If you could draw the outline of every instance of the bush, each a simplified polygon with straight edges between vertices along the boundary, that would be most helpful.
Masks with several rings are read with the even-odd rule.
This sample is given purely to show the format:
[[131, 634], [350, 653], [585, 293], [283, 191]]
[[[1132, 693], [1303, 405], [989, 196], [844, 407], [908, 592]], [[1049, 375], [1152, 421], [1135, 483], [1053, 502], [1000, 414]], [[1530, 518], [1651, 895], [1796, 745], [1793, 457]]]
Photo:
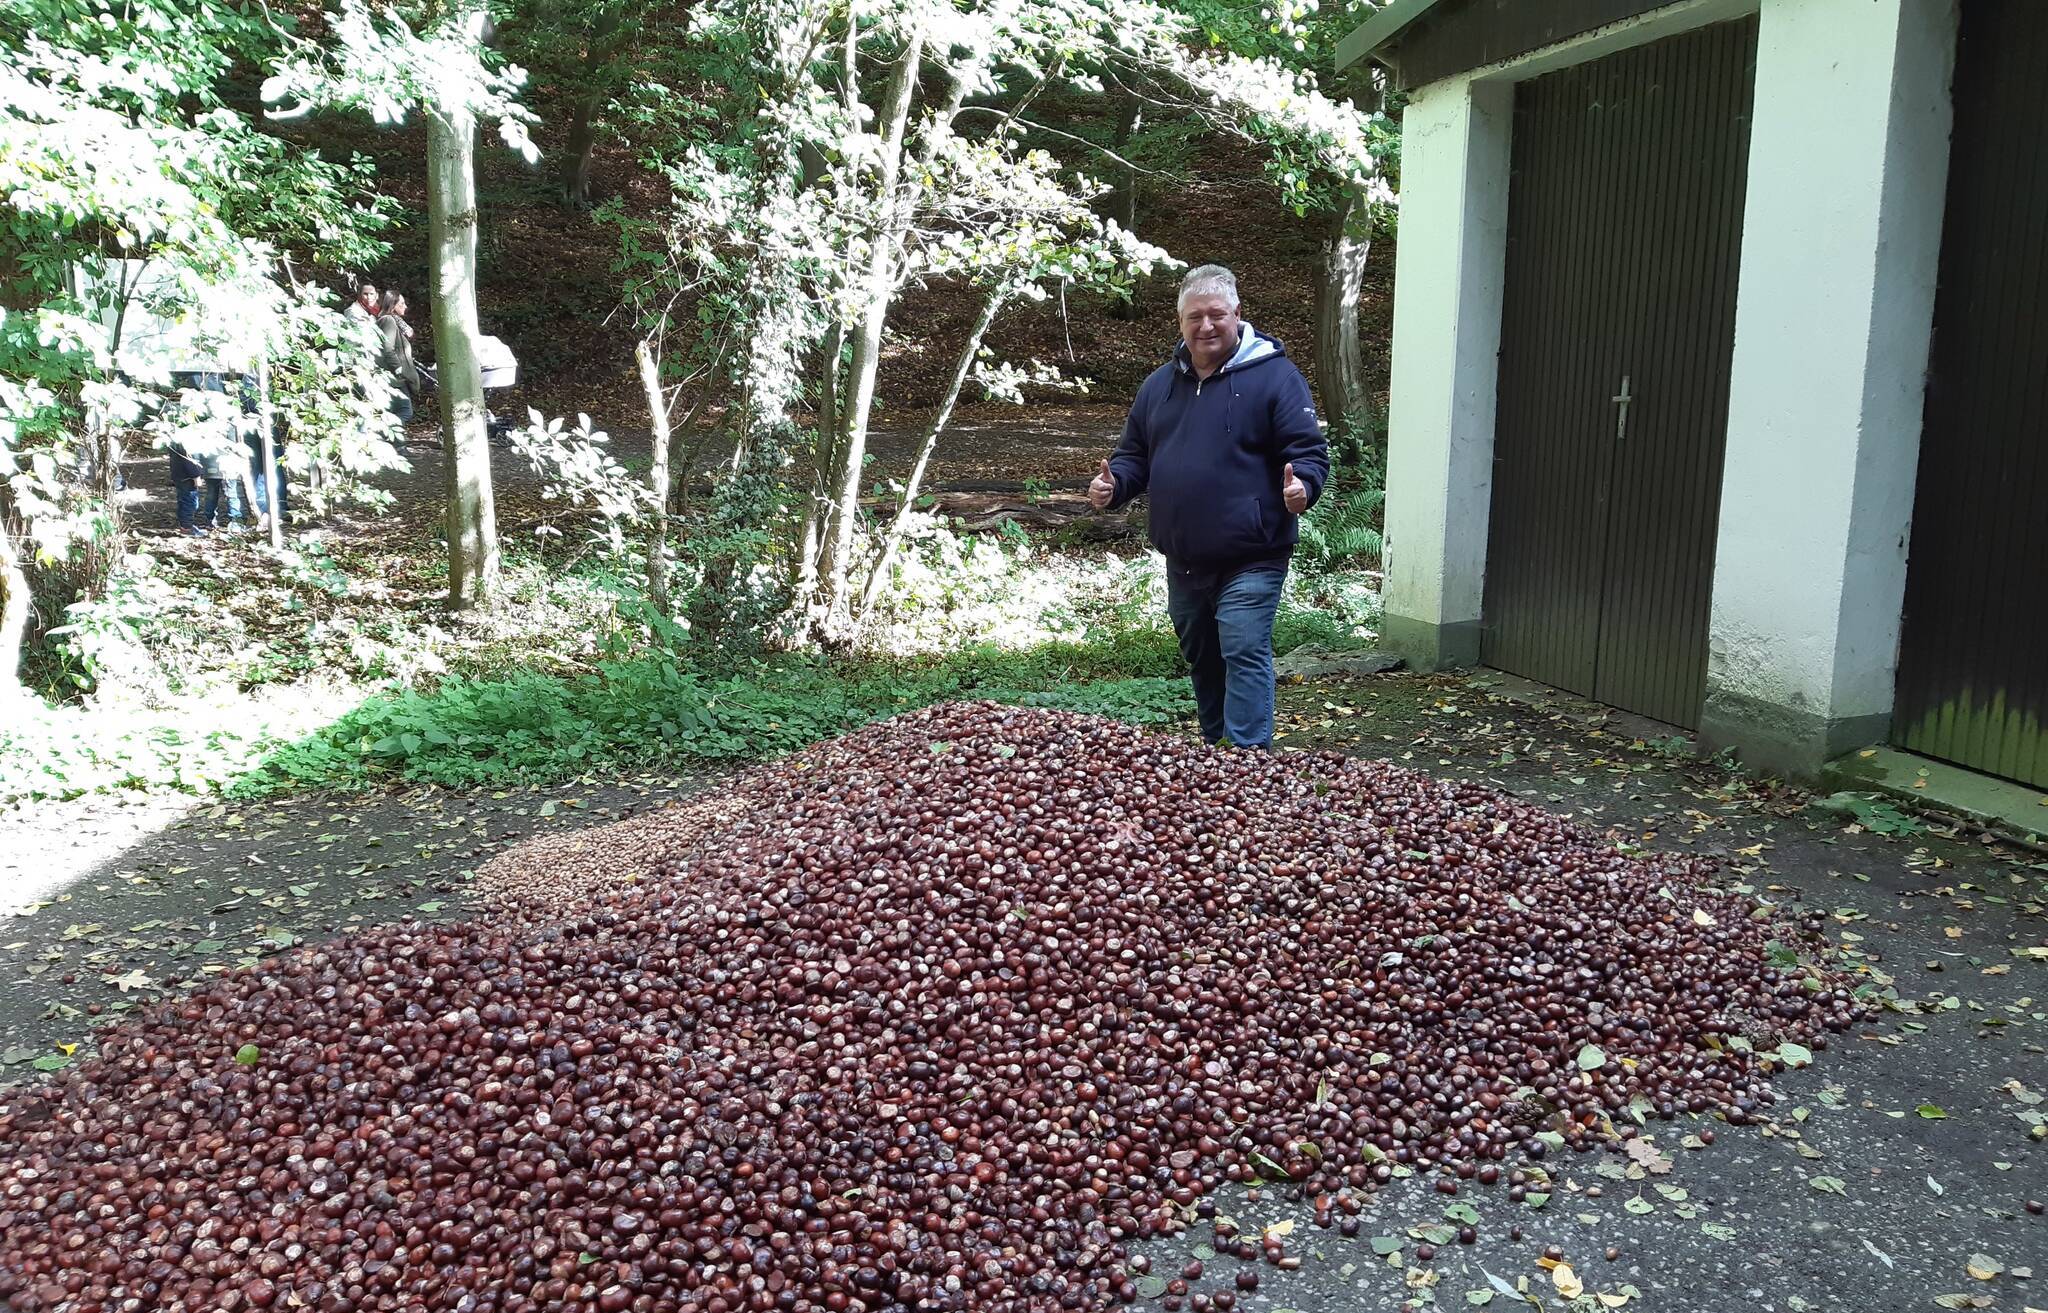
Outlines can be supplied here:
[[1328, 491], [1300, 521], [1300, 541], [1296, 560], [1309, 567], [1326, 569], [1347, 566], [1379, 567], [1382, 558], [1385, 479], [1383, 463], [1370, 455], [1356, 463], [1334, 468]]

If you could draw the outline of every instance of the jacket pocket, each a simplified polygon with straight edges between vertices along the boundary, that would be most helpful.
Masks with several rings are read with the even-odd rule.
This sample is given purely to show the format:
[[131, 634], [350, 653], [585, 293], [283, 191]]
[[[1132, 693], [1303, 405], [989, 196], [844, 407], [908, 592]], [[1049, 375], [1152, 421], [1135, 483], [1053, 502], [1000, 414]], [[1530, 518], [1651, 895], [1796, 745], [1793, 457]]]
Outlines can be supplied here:
[[1262, 505], [1256, 495], [1230, 498], [1223, 509], [1218, 558], [1229, 559], [1255, 554], [1269, 545]]

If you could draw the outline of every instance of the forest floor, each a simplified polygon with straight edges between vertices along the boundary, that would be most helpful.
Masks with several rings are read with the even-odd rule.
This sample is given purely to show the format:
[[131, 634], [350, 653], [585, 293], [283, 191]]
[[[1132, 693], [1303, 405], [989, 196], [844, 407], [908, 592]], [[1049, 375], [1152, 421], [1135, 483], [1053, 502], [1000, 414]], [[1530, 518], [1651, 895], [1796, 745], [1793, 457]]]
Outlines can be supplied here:
[[[1281, 695], [1282, 746], [1328, 747], [1502, 788], [1639, 846], [1717, 858], [1732, 881], [1827, 912], [1843, 966], [1892, 985], [1897, 1003], [1776, 1083], [1783, 1096], [1762, 1128], [1688, 1119], [1647, 1127], [1661, 1154], [1646, 1165], [1614, 1152], [1550, 1163], [1559, 1181], [1541, 1210], [1508, 1203], [1503, 1190], [1467, 1190], [1452, 1204], [1476, 1211], [1481, 1240], [1419, 1260], [1416, 1247], [1445, 1219], [1445, 1200], [1412, 1178], [1378, 1196], [1356, 1241], [1313, 1230], [1300, 1204], [1227, 1192], [1221, 1208], [1247, 1226], [1294, 1225], [1289, 1247], [1309, 1260], [1293, 1274], [1270, 1270], [1240, 1309], [1365, 1312], [1415, 1299], [1445, 1307], [1524, 1307], [1513, 1290], [1523, 1278], [1542, 1309], [1563, 1306], [1537, 1257], [1554, 1244], [1602, 1305], [1693, 1313], [2027, 1307], [2048, 1304], [2048, 1219], [2026, 1214], [2024, 1200], [2048, 1197], [2048, 1143], [2037, 1136], [2048, 1088], [2048, 963], [2041, 962], [2048, 869], [2036, 853], [1909, 821], [1887, 836], [1811, 807], [1807, 794], [1743, 778], [1687, 756], [1665, 728], [1491, 677], [1395, 676], [1291, 685]], [[689, 794], [716, 776], [645, 775], [468, 794], [432, 789], [191, 805], [98, 858], [90, 874], [0, 924], [0, 1079], [22, 1079], [91, 1043], [90, 1026], [203, 986], [210, 977], [289, 947], [403, 917], [453, 919], [475, 912], [470, 873], [491, 854], [530, 836], [606, 823]], [[1190, 1235], [1154, 1244], [1156, 1272], [1199, 1255], [1226, 1289], [1232, 1267]]]

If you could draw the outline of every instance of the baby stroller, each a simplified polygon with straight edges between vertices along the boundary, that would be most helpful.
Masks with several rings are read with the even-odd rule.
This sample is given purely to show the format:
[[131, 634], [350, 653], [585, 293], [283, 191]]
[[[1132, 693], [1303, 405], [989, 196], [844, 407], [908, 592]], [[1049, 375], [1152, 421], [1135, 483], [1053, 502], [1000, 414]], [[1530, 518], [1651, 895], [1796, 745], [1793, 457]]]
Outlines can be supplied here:
[[[515, 425], [512, 420], [499, 417], [489, 409], [489, 393], [513, 389], [518, 381], [519, 365], [515, 354], [501, 339], [490, 335], [483, 335], [478, 338], [477, 354], [486, 396], [488, 434], [490, 442], [502, 444]], [[438, 389], [438, 380], [433, 368], [422, 365], [419, 370], [433, 388]]]

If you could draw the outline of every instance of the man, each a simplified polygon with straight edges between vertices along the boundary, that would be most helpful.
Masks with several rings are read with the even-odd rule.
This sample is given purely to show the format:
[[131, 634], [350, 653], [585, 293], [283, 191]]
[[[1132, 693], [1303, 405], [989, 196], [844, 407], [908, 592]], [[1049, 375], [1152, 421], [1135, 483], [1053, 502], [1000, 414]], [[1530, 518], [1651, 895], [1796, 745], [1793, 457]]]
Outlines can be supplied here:
[[1182, 340], [1169, 360], [1141, 384], [1118, 446], [1090, 484], [1090, 503], [1109, 510], [1150, 490], [1150, 541], [1167, 558], [1168, 610], [1191, 674], [1203, 735], [1208, 742], [1269, 750], [1273, 734], [1274, 686], [1272, 628], [1301, 516], [1318, 498], [1328, 478], [1327, 448], [1305, 379], [1276, 340], [1261, 336], [1240, 319], [1236, 278], [1227, 268], [1206, 264], [1187, 273], [1177, 297]]

